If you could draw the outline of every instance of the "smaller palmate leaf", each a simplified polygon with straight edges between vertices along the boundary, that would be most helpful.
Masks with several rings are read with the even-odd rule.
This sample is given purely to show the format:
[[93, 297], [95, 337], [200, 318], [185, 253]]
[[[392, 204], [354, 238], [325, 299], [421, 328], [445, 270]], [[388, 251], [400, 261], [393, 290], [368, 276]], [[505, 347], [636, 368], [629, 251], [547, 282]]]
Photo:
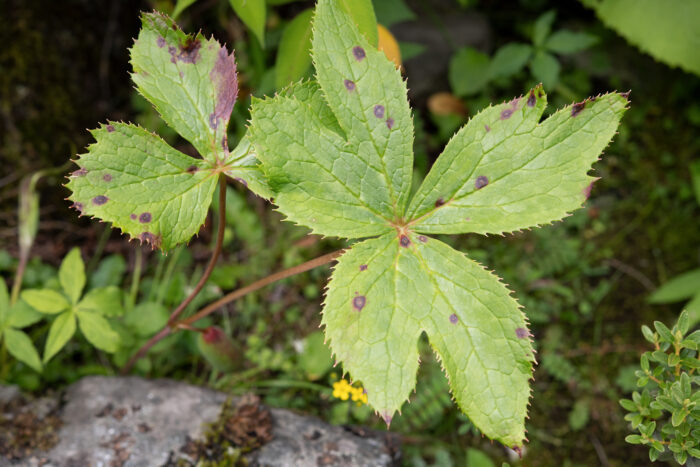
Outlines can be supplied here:
[[24, 332], [11, 328], [3, 330], [2, 336], [5, 340], [6, 347], [9, 353], [18, 360], [22, 361], [38, 372], [41, 372], [42, 366], [40, 358], [30, 338]]
[[51, 314], [59, 313], [67, 309], [71, 305], [62, 293], [49, 289], [30, 289], [22, 292], [21, 297], [23, 301], [39, 312]]
[[121, 289], [115, 286], [108, 286], [90, 290], [78, 304], [76, 308], [83, 311], [89, 310], [100, 314], [107, 317], [119, 316], [123, 314], [122, 299]]
[[63, 290], [73, 304], [77, 303], [81, 295], [86, 282], [85, 269], [83, 260], [82, 260], [79, 247], [74, 247], [62, 261], [58, 274], [60, 283]]
[[78, 159], [77, 163], [81, 168], [72, 173], [67, 187], [72, 191], [70, 198], [75, 208], [83, 214], [94, 216], [109, 222], [135, 238], [166, 250], [189, 240], [199, 229], [205, 219], [217, 181], [217, 171], [209, 168], [206, 161], [192, 158], [174, 149], [157, 136], [137, 126], [121, 123], [111, 123], [91, 132], [98, 142], [89, 147], [89, 152]]
[[74, 334], [76, 329], [76, 321], [75, 314], [71, 309], [58, 315], [51, 325], [44, 350], [43, 362], [46, 363], [57, 353], [61, 350]]
[[521, 446], [524, 438], [524, 423], [530, 391], [528, 381], [532, 375], [533, 352], [524, 315], [508, 290], [496, 276], [450, 247], [434, 239], [415, 234], [401, 235], [390, 234], [356, 244], [340, 258], [329, 284], [323, 315], [327, 338], [338, 359], [354, 379], [361, 380], [367, 392], [369, 402], [388, 422], [414, 389], [418, 359], [417, 343], [421, 332], [425, 332], [441, 360], [457, 403], [484, 434], [509, 446]]
[[97, 313], [90, 311], [77, 311], [76, 313], [81, 332], [92, 345], [100, 349], [111, 353], [116, 352], [119, 346], [119, 336], [112, 328], [107, 320], [102, 316]]
[[562, 219], [583, 204], [595, 179], [586, 174], [614, 135], [627, 103], [626, 95], [611, 93], [563, 108], [541, 123], [539, 121], [546, 106], [546, 97], [540, 86], [524, 96], [484, 110], [468, 122], [449, 142], [414, 197], [408, 210], [409, 223], [416, 231], [430, 233], [497, 233], [510, 232]]
[[[20, 299], [10, 308], [5, 324], [10, 327], [19, 329], [27, 327], [41, 320], [44, 316], [27, 304], [24, 300]], [[0, 318], [0, 327], [2, 327], [2, 321]]]
[[228, 159], [227, 128], [238, 90], [234, 55], [213, 39], [207, 39], [201, 34], [185, 34], [172, 19], [160, 13], [155, 12], [142, 14], [142, 29], [131, 50], [131, 61], [134, 71], [132, 78], [139, 92], [153, 104], [167, 124], [193, 144], [203, 158], [212, 162]]

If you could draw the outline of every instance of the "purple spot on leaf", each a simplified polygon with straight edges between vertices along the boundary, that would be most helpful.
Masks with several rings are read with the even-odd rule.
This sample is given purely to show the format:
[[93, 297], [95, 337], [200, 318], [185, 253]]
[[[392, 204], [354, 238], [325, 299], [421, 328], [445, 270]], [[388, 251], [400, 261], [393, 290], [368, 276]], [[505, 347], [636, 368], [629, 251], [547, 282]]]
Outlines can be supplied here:
[[104, 205], [108, 200], [107, 196], [99, 195], [92, 199], [92, 203], [96, 205]]
[[112, 179], [112, 175], [108, 173], [107, 173], [102, 176], [104, 177], [102, 177], [105, 182], [110, 182]]
[[522, 459], [522, 449], [518, 446], [513, 446], [511, 449], [518, 455], [519, 459]]
[[82, 214], [84, 207], [82, 203], [78, 202], [74, 202], [71, 207], [75, 209], [81, 213]]
[[410, 246], [411, 243], [409, 238], [405, 235], [401, 235], [400, 240], [400, 245], [405, 248], [409, 246]]
[[626, 91], [628, 92], [624, 92], [620, 93], [621, 96], [628, 100], [629, 100], [630, 92], [632, 91]]
[[381, 416], [387, 425], [388, 426], [389, 426], [392, 420], [392, 418], [391, 414], [387, 411], [383, 411], [381, 414]]
[[515, 331], [517, 338], [522, 339], [523, 339], [530, 336], [530, 334], [528, 330], [524, 328], [517, 328]]
[[80, 168], [72, 173], [71, 175], [74, 177], [81, 177], [87, 175], [88, 171], [84, 168]]
[[187, 168], [186, 172], [192, 174], [196, 173], [198, 171], [198, 167], [195, 165], [191, 165], [191, 166]]
[[362, 310], [366, 304], [366, 297], [361, 295], [357, 295], [352, 299], [353, 306], [358, 312]]
[[441, 197], [437, 199], [434, 204], [436, 208], [438, 208], [444, 205], [445, 203], [444, 199]]
[[109, 126], [108, 124], [106, 128], [109, 133], [110, 131], [110, 133], [115, 131], [115, 130], [114, 126], [110, 124]]
[[503, 120], [508, 119], [512, 116], [513, 112], [513, 109], [504, 109], [501, 113], [500, 115], [500, 119]]
[[575, 117], [583, 111], [585, 107], [586, 103], [585, 101], [583, 102], [573, 104], [571, 112], [571, 117]]
[[139, 222], [142, 223], [147, 223], [151, 222], [152, 218], [152, 216], [150, 212], [145, 212], [139, 215]]
[[588, 186], [584, 188], [583, 193], [586, 199], [588, 199], [590, 196], [594, 182], [591, 182]]
[[375, 105], [373, 111], [374, 114], [376, 118], [382, 119], [384, 117], [385, 111], [385, 107], [382, 105]]
[[475, 182], [475, 188], [477, 189], [481, 189], [486, 186], [488, 185], [489, 181], [487, 177], [482, 175], [483, 176], [478, 176]]
[[390, 117], [386, 119], [386, 124], [389, 129], [392, 129], [394, 125], [394, 119]]
[[166, 43], [165, 39], [161, 36], [159, 36], [157, 40], [157, 44], [159, 48], [160, 48], [164, 47]]
[[180, 60], [186, 63], [196, 63], [198, 56], [198, 52], [201, 46], [200, 40], [192, 37], [188, 37], [183, 44], [179, 46], [180, 53], [178, 57]]
[[353, 81], [346, 79], [344, 81], [344, 85], [346, 89], [350, 92], [354, 91], [355, 89], [355, 84]]
[[534, 107], [535, 103], [536, 105], [536, 100], [534, 92], [534, 90], [531, 90], [527, 101], [527, 105], [530, 107]]
[[486, 132], [490, 132], [491, 129], [489, 125], [484, 125], [484, 127], [486, 131]]
[[354, 56], [357, 61], [360, 61], [364, 59], [366, 55], [365, 51], [362, 47], [358, 46], [354, 46], [352, 50]]
[[423, 243], [427, 243], [428, 239], [426, 236], [422, 235], [420, 235], [419, 237], [418, 235], [418, 240]]
[[161, 244], [161, 240], [160, 236], [156, 236], [153, 234], [149, 232], [144, 232], [140, 234], [138, 238], [142, 243], [145, 242], [151, 245], [153, 247], [151, 248], [156, 248], [160, 246]]
[[130, 216], [131, 220], [135, 220], [137, 219], [137, 215], [132, 213]]
[[[235, 58], [233, 53], [229, 54], [224, 46], [218, 51], [218, 57], [213, 69], [210, 73], [210, 77], [216, 90], [216, 103], [214, 112], [210, 117], [210, 126], [215, 129], [218, 127], [219, 119], [227, 126], [238, 92], [238, 87]], [[224, 150], [228, 150], [227, 141]]]
[[449, 318], [450, 323], [455, 324], [459, 323], [458, 322], [458, 318], [457, 315], [453, 313], [453, 314], [450, 315]]
[[362, 264], [364, 265], [360, 265], [359, 268], [360, 271], [366, 271], [368, 267], [366, 264]]

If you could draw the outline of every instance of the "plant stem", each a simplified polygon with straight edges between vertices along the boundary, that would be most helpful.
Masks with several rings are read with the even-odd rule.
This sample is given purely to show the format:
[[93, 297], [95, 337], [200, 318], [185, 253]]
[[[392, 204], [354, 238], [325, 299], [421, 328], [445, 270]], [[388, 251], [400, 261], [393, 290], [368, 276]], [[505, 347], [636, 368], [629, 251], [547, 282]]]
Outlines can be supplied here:
[[10, 299], [10, 304], [11, 306], [15, 304], [19, 296], [23, 279], [24, 274], [29, 257], [29, 250], [21, 251], [12, 289]]
[[136, 249], [134, 267], [130, 289], [129, 295], [127, 299], [126, 310], [127, 313], [131, 311], [135, 305], [138, 294], [140, 282], [140, 278], [142, 269], [142, 262], [143, 256], [142, 249], [140, 246]]
[[134, 354], [121, 371], [122, 375], [128, 373], [136, 362], [142, 357], [158, 342], [173, 332], [178, 330], [183, 327], [191, 326], [194, 322], [207, 316], [223, 306], [259, 289], [275, 282], [307, 271], [326, 264], [330, 263], [342, 254], [344, 250], [338, 250], [316, 258], [301, 264], [270, 275], [251, 284], [228, 294], [216, 301], [205, 307], [193, 315], [187, 318], [166, 326], [149, 340]]
[[218, 224], [216, 243], [211, 258], [202, 276], [190, 294], [172, 313], [168, 321], [168, 326], [172, 326], [185, 309], [199, 293], [202, 289], [213, 271], [221, 252], [223, 243], [225, 228], [226, 189], [227, 187], [225, 177], [220, 174], [219, 183], [219, 197]]
[[261, 288], [278, 281], [315, 268], [331, 262], [341, 255], [344, 250], [337, 250], [337, 251], [321, 256], [301, 264], [270, 275], [247, 286], [230, 293], [202, 309], [193, 315], [181, 321], [181, 324], [189, 325], [207, 316], [215, 311], [219, 308], [244, 296]]

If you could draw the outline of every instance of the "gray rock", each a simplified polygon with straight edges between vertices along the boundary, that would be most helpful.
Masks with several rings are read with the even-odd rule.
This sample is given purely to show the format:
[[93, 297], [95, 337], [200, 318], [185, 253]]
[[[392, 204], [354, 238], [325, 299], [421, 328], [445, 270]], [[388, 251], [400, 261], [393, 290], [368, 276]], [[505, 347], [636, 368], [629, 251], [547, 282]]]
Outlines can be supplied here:
[[[65, 404], [61, 411], [62, 427], [59, 432], [59, 443], [47, 452], [38, 452], [30, 459], [24, 459], [19, 465], [65, 467], [160, 466], [172, 459], [185, 456], [181, 450], [189, 441], [203, 437], [203, 424], [216, 420], [228, 395], [213, 390], [168, 380], [150, 380], [134, 377], [119, 378], [101, 377], [88, 377], [69, 387], [64, 396]], [[286, 410], [272, 409], [272, 440], [246, 456], [252, 465], [269, 466], [391, 466], [396, 458], [382, 436], [368, 431], [368, 435], [362, 436], [345, 428], [331, 426], [315, 418], [298, 415]]]

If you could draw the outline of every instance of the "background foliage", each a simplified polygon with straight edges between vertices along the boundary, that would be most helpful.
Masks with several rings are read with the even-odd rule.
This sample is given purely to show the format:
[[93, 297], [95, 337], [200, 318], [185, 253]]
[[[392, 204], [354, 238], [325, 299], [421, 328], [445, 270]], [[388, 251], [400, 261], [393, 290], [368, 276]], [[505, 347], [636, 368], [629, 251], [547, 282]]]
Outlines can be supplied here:
[[[519, 0], [509, 10], [478, 0], [380, 1], [376, 3], [376, 19], [398, 39], [416, 127], [416, 173], [423, 177], [453, 131], [489, 102], [499, 102], [544, 79], [533, 62], [538, 54], [548, 54], [549, 70], [559, 70], [547, 93], [554, 108], [606, 91], [632, 89], [632, 103], [616, 138], [594, 170], [599, 177], [586, 208], [552, 227], [497, 238], [447, 237], [442, 240], [498, 270], [525, 306], [538, 352], [525, 462], [541, 465], [645, 465], [649, 449], [624, 443], [631, 431], [617, 399], [633, 397], [640, 354], [648, 349], [639, 328], [656, 320], [672, 325], [685, 302], [698, 295], [695, 291], [673, 303], [650, 304], [647, 299], [660, 284], [700, 266], [697, 191], [700, 113], [698, 77], [656, 61], [620, 36], [583, 5], [542, 0]], [[128, 50], [140, 27], [138, 12], [155, 8], [173, 12], [175, 2], [30, 2], [10, 1], [8, 13], [0, 16], [0, 34], [8, 35], [0, 54], [1, 156], [5, 169], [0, 176], [0, 272], [10, 288], [20, 254], [17, 236], [19, 180], [40, 170], [61, 166], [69, 155], [80, 154], [91, 139], [84, 129], [106, 119], [138, 122], [186, 154], [193, 154], [188, 144], [159, 124], [154, 111], [129, 86]], [[106, 318], [121, 338], [115, 353], [97, 351], [81, 332], [37, 372], [38, 357], [19, 360], [0, 349], [0, 379], [38, 392], [70, 383], [87, 374], [113, 374], [145, 339], [160, 328], [203, 271], [212, 237], [213, 214], [189, 248], [178, 247], [166, 256], [134, 245], [106, 226], [78, 218], [65, 201], [63, 170], [44, 174], [38, 182], [40, 223], [22, 288], [61, 290], [59, 267], [72, 248], [79, 245], [86, 272], [83, 301], [96, 289], [117, 287], [121, 306]], [[365, 405], [333, 396], [333, 385], [341, 379], [318, 335], [319, 311], [328, 270], [323, 268], [278, 283], [235, 303], [203, 324], [218, 324], [231, 337], [240, 355], [239, 367], [222, 376], [199, 354], [196, 334], [181, 333], [164, 340], [136, 367], [139, 374], [177, 378], [239, 392], [256, 391], [269, 404], [315, 413], [332, 423], [361, 423], [381, 428], [380, 420]], [[198, 0], [180, 12], [179, 22], [189, 31], [200, 29], [235, 48], [241, 89], [229, 133], [231, 148], [244, 132], [251, 95], [271, 94], [287, 80], [279, 73], [281, 49], [294, 21], [302, 38], [311, 2], [268, 1], [262, 29], [233, 8], [236, 2]], [[224, 254], [202, 295], [189, 307], [190, 311], [233, 288], [340, 246], [280, 221], [281, 216], [241, 188], [232, 184], [227, 190], [228, 221]], [[501, 447], [485, 442], [452, 403], [439, 367], [424, 341], [417, 393], [391, 427], [402, 435], [407, 465], [497, 465], [510, 457]], [[55, 315], [40, 315], [2, 328], [24, 333], [37, 349], [44, 349]], [[466, 91], [456, 86], [465, 49], [489, 70], [479, 89]], [[549, 41], [560, 30], [590, 39], [569, 53]], [[310, 74], [311, 68], [299, 66], [284, 76]], [[515, 57], [496, 68], [505, 47]], [[304, 43], [295, 47], [303, 56]]]

